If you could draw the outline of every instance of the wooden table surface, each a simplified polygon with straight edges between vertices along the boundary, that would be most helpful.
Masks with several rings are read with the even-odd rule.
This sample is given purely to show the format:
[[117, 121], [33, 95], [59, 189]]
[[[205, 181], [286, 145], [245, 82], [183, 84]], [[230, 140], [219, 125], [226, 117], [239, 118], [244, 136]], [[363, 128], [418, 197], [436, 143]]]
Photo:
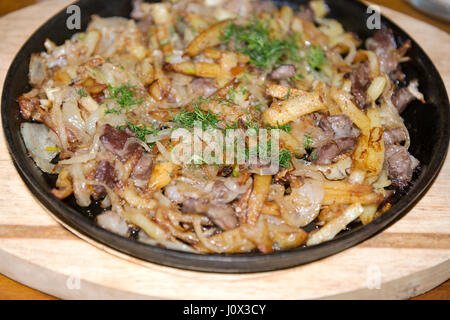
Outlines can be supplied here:
[[[6, 277], [0, 274], [0, 299], [32, 299], [51, 300], [56, 298], [25, 286]], [[371, 0], [373, 2], [407, 14], [413, 17], [434, 25], [450, 33], [450, 25], [425, 15], [410, 6], [402, 0]], [[450, 281], [448, 281], [438, 287], [424, 294], [414, 298], [419, 300], [434, 299], [450, 300]], [[44, 0], [2, 0], [0, 3], [0, 16], [21, 8]]]

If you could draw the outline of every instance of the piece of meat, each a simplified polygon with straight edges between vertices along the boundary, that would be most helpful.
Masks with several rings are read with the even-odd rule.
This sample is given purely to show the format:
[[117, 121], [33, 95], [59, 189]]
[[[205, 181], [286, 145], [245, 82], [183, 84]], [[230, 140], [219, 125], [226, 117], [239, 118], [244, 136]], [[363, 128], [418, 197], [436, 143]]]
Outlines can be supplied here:
[[223, 230], [230, 230], [236, 228], [238, 225], [238, 220], [233, 209], [230, 205], [222, 204], [210, 204], [207, 200], [193, 199], [185, 199], [182, 204], [183, 205], [182, 210], [185, 213], [192, 213], [205, 214], [219, 227]]
[[127, 141], [128, 137], [125, 131], [117, 129], [106, 123], [103, 128], [103, 133], [100, 138], [101, 141], [106, 149], [116, 154], [120, 153], [123, 149]]
[[93, 98], [98, 104], [102, 104], [105, 100], [105, 96], [103, 92], [101, 92], [101, 93], [93, 97]]
[[152, 169], [153, 159], [152, 155], [146, 152], [144, 152], [138, 161], [132, 172], [132, 177], [139, 180], [143, 180], [145, 181], [149, 179]]
[[45, 111], [40, 108], [40, 101], [38, 97], [26, 98], [28, 97], [22, 96], [18, 98], [18, 101], [21, 115], [24, 119], [29, 120], [30, 118], [36, 121], [44, 122], [46, 115]]
[[370, 66], [366, 63], [362, 63], [350, 74], [350, 78], [352, 83], [351, 92], [354, 96], [358, 107], [363, 109], [367, 102], [367, 97], [366, 93], [368, 88], [370, 85]]
[[409, 153], [406, 147], [401, 146], [397, 145], [387, 145], [385, 150], [386, 162], [388, 171], [388, 175], [391, 180], [394, 186], [404, 187], [408, 185], [412, 178], [413, 173], [419, 164], [419, 161], [411, 155]]
[[349, 137], [345, 137], [345, 138], [336, 139], [335, 142], [339, 149], [339, 154], [343, 154], [354, 150], [355, 147], [357, 142], [356, 138]]
[[191, 81], [191, 86], [194, 92], [195, 93], [202, 96], [206, 97], [211, 95], [215, 93], [217, 89], [214, 85], [214, 80], [210, 79], [202, 78], [198, 78]]
[[333, 116], [323, 117], [319, 122], [319, 127], [326, 133], [333, 137], [333, 141], [334, 140], [342, 138], [351, 137], [355, 138], [359, 136], [360, 130], [356, 127], [348, 116], [344, 115]]
[[[106, 161], [100, 161], [97, 166], [95, 172], [94, 180], [98, 182], [100, 182], [106, 185], [110, 188], [114, 187], [116, 177], [114, 168], [112, 164], [110, 162]], [[99, 196], [104, 195], [106, 191], [104, 186], [102, 185], [94, 185], [94, 189], [95, 193]]]
[[338, 145], [333, 142], [331, 142], [313, 151], [310, 158], [313, 159], [312, 163], [320, 165], [327, 165], [332, 163], [334, 158], [336, 158], [339, 154], [339, 150]]
[[407, 106], [411, 101], [415, 100], [414, 96], [407, 87], [403, 87], [395, 91], [395, 92], [392, 96], [391, 100], [393, 104], [397, 109], [399, 113], [401, 113], [405, 110]]
[[395, 144], [403, 142], [407, 140], [407, 135], [404, 130], [403, 128], [397, 128], [393, 129], [387, 130], [383, 132], [383, 137], [385, 145]]
[[375, 32], [373, 38], [379, 45], [385, 48], [387, 48], [391, 47], [396, 48], [397, 46], [392, 29], [380, 29]]
[[214, 184], [211, 191], [211, 194], [210, 194], [215, 202], [225, 202], [227, 197], [230, 192], [230, 190], [226, 187], [224, 182], [220, 180], [216, 180]]
[[336, 161], [338, 156], [348, 152], [353, 151], [356, 145], [356, 138], [348, 137], [344, 138], [340, 138], [325, 145], [313, 151], [310, 157], [313, 161], [311, 161], [315, 164], [322, 165], [327, 165], [332, 163]]
[[315, 14], [310, 5], [309, 2], [308, 3], [302, 6], [301, 7], [298, 13], [298, 16], [303, 20], [311, 22], [314, 22], [315, 18]]
[[142, 149], [139, 143], [134, 142], [127, 144], [127, 140], [131, 137], [125, 130], [120, 130], [115, 128], [108, 124], [103, 126], [103, 133], [100, 137], [100, 140], [105, 148], [107, 150], [111, 152], [117, 156], [123, 161], [125, 161], [135, 153], [138, 152], [142, 152]]
[[378, 58], [380, 63], [380, 70], [383, 72], [389, 73], [396, 70], [398, 65], [398, 58], [400, 56], [396, 53], [397, 45], [393, 33], [392, 29], [380, 29], [374, 33], [373, 38], [369, 38], [366, 42], [366, 46], [368, 50], [374, 51]]
[[273, 80], [287, 79], [295, 75], [295, 66], [290, 64], [286, 64], [288, 65], [282, 65], [275, 69], [269, 74], [269, 78]]

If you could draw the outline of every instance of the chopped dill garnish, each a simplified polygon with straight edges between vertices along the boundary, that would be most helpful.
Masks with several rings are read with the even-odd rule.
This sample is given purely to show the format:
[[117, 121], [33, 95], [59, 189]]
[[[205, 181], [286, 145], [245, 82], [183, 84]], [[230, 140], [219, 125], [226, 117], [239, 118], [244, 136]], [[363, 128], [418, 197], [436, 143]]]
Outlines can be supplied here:
[[79, 96], [82, 97], [86, 97], [88, 96], [84, 88], [82, 86], [80, 89], [76, 91]]
[[297, 60], [296, 51], [300, 48], [296, 43], [296, 36], [283, 39], [278, 39], [270, 37], [268, 24], [264, 21], [260, 20], [254, 20], [243, 26], [232, 23], [231, 22], [222, 35], [222, 40], [224, 44], [234, 46], [234, 50], [240, 53], [247, 55], [250, 59], [250, 63], [262, 68], [271, 67], [275, 64], [283, 62], [287, 60]]
[[193, 128], [196, 122], [200, 122], [204, 131], [210, 126], [217, 129], [217, 124], [219, 120], [216, 115], [210, 112], [209, 110], [206, 112], [200, 109], [199, 105], [195, 105], [193, 113], [184, 109], [177, 113], [173, 119], [173, 121], [182, 127], [187, 128]]
[[287, 100], [291, 95], [290, 93], [290, 89], [288, 89], [287, 93], [283, 98], [283, 100]]
[[254, 105], [253, 108], [260, 113], [262, 113], [262, 105], [258, 103], [259, 104]]
[[220, 104], [228, 106], [232, 105], [231, 104], [231, 102], [226, 99], [222, 98], [218, 98], [217, 100]]
[[306, 54], [307, 61], [311, 68], [316, 69], [318, 69], [322, 67], [326, 60], [326, 53], [320, 46], [316, 45], [308, 47]]
[[292, 125], [290, 123], [286, 123], [288, 124], [280, 125], [278, 124], [276, 128], [284, 131], [288, 133], [292, 130]]
[[118, 105], [118, 109], [111, 109], [107, 107], [106, 113], [119, 113], [124, 109], [128, 112], [132, 106], [140, 104], [143, 102], [143, 99], [134, 99], [135, 91], [135, 87], [128, 85], [123, 85], [119, 87], [113, 87], [109, 84], [107, 90], [108, 90], [109, 96], [107, 99], [111, 100], [115, 100]]
[[264, 128], [271, 130], [269, 129], [278, 129], [284, 131], [288, 133], [292, 130], [292, 125], [289, 123], [282, 125], [278, 124], [275, 126], [268, 125]]
[[230, 102], [235, 103], [234, 101], [235, 99], [235, 90], [234, 88], [230, 88], [226, 96], [227, 100], [232, 101]]
[[290, 168], [290, 162], [292, 159], [292, 154], [289, 150], [283, 149], [279, 151], [279, 165], [282, 167], [286, 168]]
[[306, 149], [311, 149], [312, 147], [313, 141], [312, 137], [308, 134], [305, 134], [304, 137], [303, 142], [305, 150]]
[[225, 126], [225, 130], [236, 129], [240, 128], [239, 127], [238, 123], [237, 121], [233, 121]]
[[134, 132], [137, 138], [146, 143], [151, 148], [156, 144], [154, 143], [147, 143], [146, 140], [146, 136], [151, 135], [157, 135], [160, 130], [160, 129], [154, 127], [153, 125], [148, 127], [144, 125], [139, 126], [134, 124], [128, 121], [127, 125], [119, 126], [116, 129], [123, 130], [127, 127]]

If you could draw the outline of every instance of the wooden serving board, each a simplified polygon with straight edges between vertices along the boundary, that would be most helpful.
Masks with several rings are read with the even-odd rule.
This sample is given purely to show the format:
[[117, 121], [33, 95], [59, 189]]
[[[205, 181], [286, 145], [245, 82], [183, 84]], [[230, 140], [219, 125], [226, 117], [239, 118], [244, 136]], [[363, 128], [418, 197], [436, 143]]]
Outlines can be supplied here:
[[[365, 298], [403, 299], [421, 294], [450, 278], [450, 159], [447, 160], [439, 176], [425, 197], [403, 218], [385, 231], [357, 246], [325, 259], [299, 267], [273, 272], [237, 275], [194, 272], [160, 266], [135, 259], [108, 248], [89, 239], [82, 239], [64, 228], [47, 213], [31, 195], [15, 170], [2, 136], [0, 140], [0, 273], [27, 285], [60, 298], [112, 298], [135, 299], [142, 298], [171, 299], [264, 299]], [[15, 53], [33, 31], [50, 17], [72, 1], [64, 0], [51, 0], [13, 13], [0, 19], [0, 78], [2, 82]], [[450, 85], [450, 35], [424, 23], [394, 11], [383, 8], [382, 13], [389, 17], [414, 36], [433, 60], [443, 76], [448, 89]]]

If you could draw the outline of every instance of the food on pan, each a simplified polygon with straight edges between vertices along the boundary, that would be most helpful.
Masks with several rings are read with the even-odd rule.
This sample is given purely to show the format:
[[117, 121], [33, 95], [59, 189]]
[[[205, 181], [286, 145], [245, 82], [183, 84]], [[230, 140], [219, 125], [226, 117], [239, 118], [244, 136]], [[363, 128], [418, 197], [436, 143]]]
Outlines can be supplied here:
[[[400, 114], [413, 99], [424, 101], [416, 79], [407, 82], [401, 67], [411, 42], [397, 43], [391, 29], [381, 29], [365, 41], [346, 31], [338, 21], [327, 18], [328, 9], [324, 1], [313, 1], [298, 8], [287, 6], [276, 7], [272, 2], [248, 0], [184, 0], [153, 3], [135, 1], [131, 19], [93, 16], [86, 32], [78, 33], [61, 45], [45, 40], [45, 52], [32, 54], [28, 79], [33, 89], [18, 98], [22, 118], [31, 121], [22, 123], [21, 134], [30, 155], [43, 172], [58, 175], [52, 194], [60, 200], [74, 196], [79, 206], [86, 207], [96, 202], [105, 210], [95, 218], [100, 226], [126, 237], [167, 248], [202, 253], [270, 252], [318, 244], [332, 239], [352, 222], [370, 223], [389, 209], [389, 200], [396, 187], [407, 187], [420, 162], [408, 152], [410, 138]], [[190, 143], [214, 150], [207, 158], [205, 152], [195, 153], [186, 159], [178, 152]], [[229, 138], [228, 132], [233, 132], [231, 144], [217, 144], [221, 137]], [[218, 161], [222, 146], [224, 152], [233, 151], [231, 157]], [[263, 150], [271, 157], [256, 157]]]

